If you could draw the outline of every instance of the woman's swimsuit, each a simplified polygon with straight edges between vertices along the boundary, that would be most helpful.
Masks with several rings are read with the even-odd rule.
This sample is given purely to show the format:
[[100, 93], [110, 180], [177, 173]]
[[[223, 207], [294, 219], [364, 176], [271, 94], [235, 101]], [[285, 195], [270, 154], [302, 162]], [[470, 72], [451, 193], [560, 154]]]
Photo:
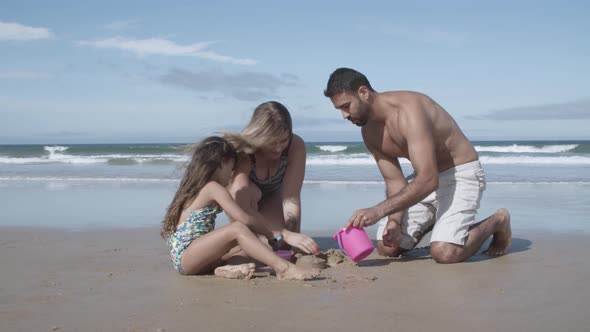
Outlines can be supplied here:
[[172, 261], [176, 270], [182, 274], [184, 274], [181, 265], [181, 259], [184, 252], [193, 240], [212, 231], [215, 227], [216, 215], [222, 212], [222, 209], [217, 205], [210, 205], [194, 211], [188, 210], [183, 210], [191, 215], [180, 225], [176, 229], [175, 233], [168, 235], [166, 241], [170, 250]]
[[282, 153], [280, 158], [279, 167], [276, 173], [268, 178], [263, 180], [259, 179], [256, 174], [256, 162], [254, 154], [249, 155], [251, 160], [251, 170], [249, 174], [250, 180], [258, 186], [262, 193], [263, 198], [268, 195], [280, 189], [285, 175], [288, 162], [288, 151], [290, 147], [291, 141], [290, 139], [288, 146]]

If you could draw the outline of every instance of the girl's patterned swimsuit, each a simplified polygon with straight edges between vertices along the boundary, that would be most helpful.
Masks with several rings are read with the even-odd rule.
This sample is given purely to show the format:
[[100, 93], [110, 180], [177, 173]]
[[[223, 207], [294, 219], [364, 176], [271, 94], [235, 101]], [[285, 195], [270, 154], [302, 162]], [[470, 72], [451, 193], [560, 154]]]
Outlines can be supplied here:
[[212, 231], [215, 227], [216, 215], [222, 212], [222, 209], [217, 205], [210, 205], [194, 211], [188, 210], [183, 211], [190, 213], [189, 217], [181, 224], [177, 227], [175, 233], [167, 236], [166, 241], [171, 253], [171, 258], [175, 268], [179, 273], [184, 274], [181, 265], [181, 258], [184, 252], [193, 240]]

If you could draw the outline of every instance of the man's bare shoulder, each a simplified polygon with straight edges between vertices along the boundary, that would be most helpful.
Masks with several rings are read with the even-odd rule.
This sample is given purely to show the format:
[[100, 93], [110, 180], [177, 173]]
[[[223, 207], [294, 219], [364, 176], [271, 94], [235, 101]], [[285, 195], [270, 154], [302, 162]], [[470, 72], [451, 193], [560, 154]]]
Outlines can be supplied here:
[[386, 122], [390, 122], [392, 118], [397, 118], [399, 111], [403, 111], [407, 109], [412, 109], [417, 105], [422, 104], [423, 99], [428, 97], [420, 93], [411, 91], [389, 91], [387, 92], [379, 93], [375, 107], [376, 112], [386, 119]]
[[408, 90], [398, 90], [394, 91], [388, 91], [379, 93], [385, 97], [395, 99], [401, 99], [399, 100], [408, 99], [415, 99], [430, 98], [425, 94], [420, 92]]
[[413, 91], [394, 91], [383, 93], [379, 106], [381, 114], [385, 117], [386, 128], [391, 132], [393, 129], [393, 131], [403, 135], [402, 128], [405, 124], [403, 122], [421, 115], [422, 111], [429, 109], [434, 109], [436, 104], [430, 97], [422, 93]]

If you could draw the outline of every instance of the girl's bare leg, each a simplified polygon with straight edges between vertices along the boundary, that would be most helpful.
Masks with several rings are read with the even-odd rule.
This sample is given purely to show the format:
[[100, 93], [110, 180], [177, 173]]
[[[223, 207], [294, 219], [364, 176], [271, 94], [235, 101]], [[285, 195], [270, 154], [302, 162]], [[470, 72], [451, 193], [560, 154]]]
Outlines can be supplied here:
[[[251, 257], [271, 267], [275, 270], [278, 279], [286, 279], [303, 280], [313, 278], [319, 274], [318, 270], [308, 271], [300, 268], [276, 255], [258, 239], [256, 235], [246, 226], [240, 223], [232, 223], [200, 237], [192, 242], [183, 254], [181, 262], [182, 267], [186, 274], [197, 274], [205, 272], [217, 263], [226, 254], [234, 247], [238, 245]], [[251, 275], [248, 270], [244, 278], [249, 278]], [[249, 270], [251, 268], [253, 274], [253, 265], [247, 265]]]

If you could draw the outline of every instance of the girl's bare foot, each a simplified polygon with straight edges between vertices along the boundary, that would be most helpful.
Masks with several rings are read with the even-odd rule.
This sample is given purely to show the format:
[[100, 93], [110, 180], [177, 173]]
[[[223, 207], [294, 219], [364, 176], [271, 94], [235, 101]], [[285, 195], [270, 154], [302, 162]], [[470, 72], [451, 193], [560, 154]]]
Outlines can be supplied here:
[[307, 269], [299, 267], [287, 261], [288, 267], [280, 272], [275, 269], [277, 279], [282, 280], [308, 280], [316, 278], [320, 273], [320, 269]]
[[214, 274], [217, 276], [232, 279], [244, 279], [246, 280], [250, 279], [255, 271], [255, 263], [245, 263], [247, 264], [233, 265], [226, 265], [215, 268]]
[[492, 256], [498, 256], [506, 254], [510, 248], [511, 244], [511, 232], [510, 215], [507, 209], [502, 208], [498, 210], [497, 209], [496, 214], [498, 214], [499, 220], [499, 230], [492, 235], [492, 241], [486, 251], [486, 254]]

